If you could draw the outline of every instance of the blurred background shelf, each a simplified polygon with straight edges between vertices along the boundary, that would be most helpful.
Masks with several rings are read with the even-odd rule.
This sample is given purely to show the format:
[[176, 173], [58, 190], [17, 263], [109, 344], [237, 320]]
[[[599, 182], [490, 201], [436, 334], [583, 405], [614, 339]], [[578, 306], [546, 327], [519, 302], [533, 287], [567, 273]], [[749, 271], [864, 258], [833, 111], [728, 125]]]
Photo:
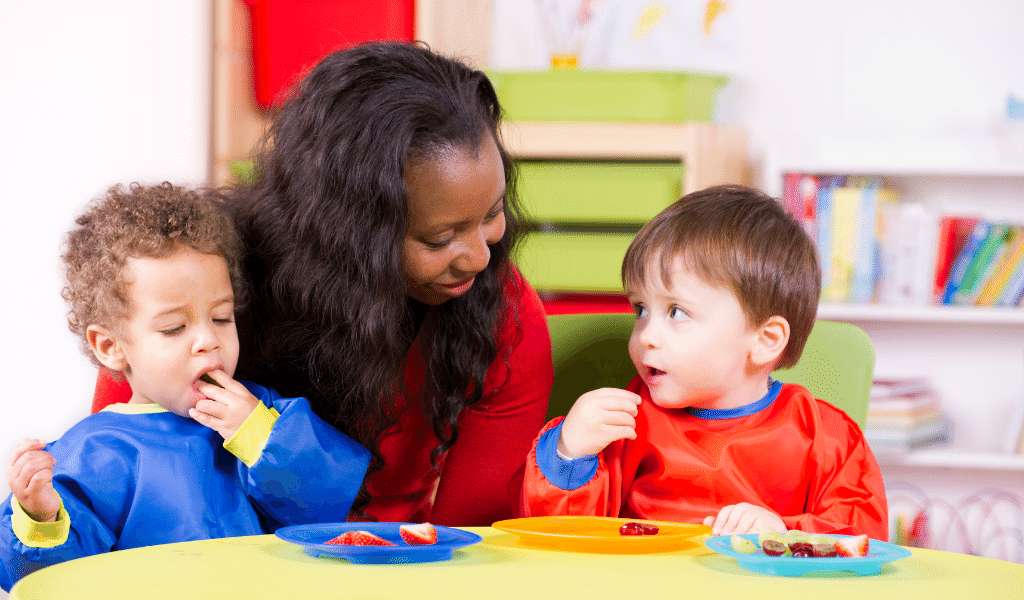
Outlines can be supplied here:
[[1024, 309], [1016, 308], [963, 307], [951, 306], [896, 306], [876, 304], [843, 304], [821, 303], [818, 310], [818, 319], [856, 322], [929, 323], [1024, 325]]
[[1020, 455], [980, 452], [972, 452], [944, 449], [928, 449], [902, 454], [881, 454], [876, 457], [881, 467], [913, 467], [943, 469], [959, 469], [979, 471], [1001, 471], [1024, 472], [1024, 455]]

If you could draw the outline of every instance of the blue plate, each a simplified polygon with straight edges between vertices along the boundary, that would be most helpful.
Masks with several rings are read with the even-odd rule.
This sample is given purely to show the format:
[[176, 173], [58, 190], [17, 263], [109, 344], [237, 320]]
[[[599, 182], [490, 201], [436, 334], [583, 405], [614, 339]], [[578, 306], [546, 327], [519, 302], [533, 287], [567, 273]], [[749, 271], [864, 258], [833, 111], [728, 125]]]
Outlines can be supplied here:
[[[350, 522], [346, 523], [327, 523], [289, 526], [276, 530], [275, 535], [285, 541], [302, 546], [307, 555], [318, 557], [322, 555], [342, 558], [356, 564], [390, 564], [431, 562], [451, 559], [455, 550], [482, 541], [481, 535], [442, 526], [435, 526], [438, 537], [437, 543], [426, 545], [409, 545], [400, 538], [399, 527], [406, 523], [382, 522]], [[352, 530], [364, 530], [392, 542], [396, 546], [362, 546], [329, 544], [323, 543], [343, 533]]]
[[[715, 536], [704, 541], [707, 547], [718, 553], [736, 558], [742, 568], [757, 573], [779, 576], [799, 576], [809, 572], [820, 571], [848, 571], [861, 575], [872, 575], [880, 573], [881, 564], [911, 556], [910, 551], [905, 548], [870, 538], [868, 555], [864, 557], [835, 557], [823, 558], [780, 556], [769, 556], [762, 553], [760, 549], [752, 554], [737, 553], [731, 546], [730, 536]], [[747, 534], [742, 536], [757, 544], [757, 534]], [[836, 535], [837, 538], [852, 537]]]

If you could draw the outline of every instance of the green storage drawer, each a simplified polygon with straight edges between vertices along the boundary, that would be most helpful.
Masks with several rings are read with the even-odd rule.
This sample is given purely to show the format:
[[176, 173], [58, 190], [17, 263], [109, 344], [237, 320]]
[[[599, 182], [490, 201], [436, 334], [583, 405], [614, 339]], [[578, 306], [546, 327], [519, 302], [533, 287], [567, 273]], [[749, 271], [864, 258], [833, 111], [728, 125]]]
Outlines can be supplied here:
[[682, 189], [683, 164], [676, 162], [578, 162], [518, 161], [520, 177], [519, 194], [532, 220], [545, 223], [618, 224], [639, 225], [646, 222], [667, 206], [681, 197]]
[[536, 289], [544, 291], [618, 292], [623, 290], [620, 276], [623, 257], [634, 235], [618, 233], [532, 232], [524, 237], [519, 248], [517, 264], [524, 276]]
[[488, 73], [508, 119], [527, 121], [624, 121], [657, 122], [711, 121], [716, 92], [728, 81], [728, 76], [680, 71], [640, 71], [568, 70], [545, 71], [494, 71]]

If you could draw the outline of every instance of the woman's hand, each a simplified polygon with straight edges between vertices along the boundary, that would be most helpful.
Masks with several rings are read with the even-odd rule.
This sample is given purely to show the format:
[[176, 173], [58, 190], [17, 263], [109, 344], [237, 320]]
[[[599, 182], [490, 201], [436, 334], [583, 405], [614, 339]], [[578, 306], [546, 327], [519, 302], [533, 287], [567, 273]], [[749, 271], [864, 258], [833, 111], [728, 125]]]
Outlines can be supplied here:
[[230, 439], [237, 431], [260, 401], [247, 390], [244, 385], [234, 380], [220, 369], [207, 374], [217, 382], [220, 386], [200, 381], [197, 388], [209, 399], [198, 401], [195, 407], [189, 410], [189, 416], [199, 423], [217, 431], [226, 440]]
[[560, 453], [574, 459], [599, 453], [611, 442], [621, 439], [636, 439], [635, 420], [641, 400], [639, 395], [625, 390], [613, 388], [602, 388], [584, 394], [576, 401], [563, 422], [558, 447]]
[[770, 528], [781, 533], [785, 532], [787, 528], [781, 517], [775, 513], [763, 507], [746, 503], [741, 503], [723, 507], [716, 516], [709, 516], [704, 519], [703, 524], [711, 526], [713, 535], [724, 535], [758, 533], [765, 528]]
[[56, 463], [54, 457], [43, 449], [46, 444], [42, 440], [26, 438], [15, 447], [7, 473], [8, 484], [17, 502], [30, 517], [37, 522], [52, 522], [56, 520], [61, 505], [60, 498], [52, 486], [53, 468]]

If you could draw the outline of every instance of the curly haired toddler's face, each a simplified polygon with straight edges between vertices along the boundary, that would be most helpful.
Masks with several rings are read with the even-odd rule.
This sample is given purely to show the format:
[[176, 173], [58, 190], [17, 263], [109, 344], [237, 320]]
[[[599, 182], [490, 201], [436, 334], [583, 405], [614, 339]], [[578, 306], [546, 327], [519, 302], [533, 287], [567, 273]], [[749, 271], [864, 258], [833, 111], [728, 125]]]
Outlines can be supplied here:
[[226, 263], [222, 256], [201, 253], [188, 247], [180, 247], [171, 255], [158, 258], [130, 258], [125, 267], [130, 315], [115, 334], [92, 326], [102, 334], [93, 346], [98, 357], [107, 367], [124, 371], [133, 391], [131, 403], [154, 403], [187, 418], [189, 409], [205, 396], [198, 391], [197, 382], [204, 373], [219, 369], [233, 376], [239, 353], [239, 344], [234, 317], [234, 297]]

